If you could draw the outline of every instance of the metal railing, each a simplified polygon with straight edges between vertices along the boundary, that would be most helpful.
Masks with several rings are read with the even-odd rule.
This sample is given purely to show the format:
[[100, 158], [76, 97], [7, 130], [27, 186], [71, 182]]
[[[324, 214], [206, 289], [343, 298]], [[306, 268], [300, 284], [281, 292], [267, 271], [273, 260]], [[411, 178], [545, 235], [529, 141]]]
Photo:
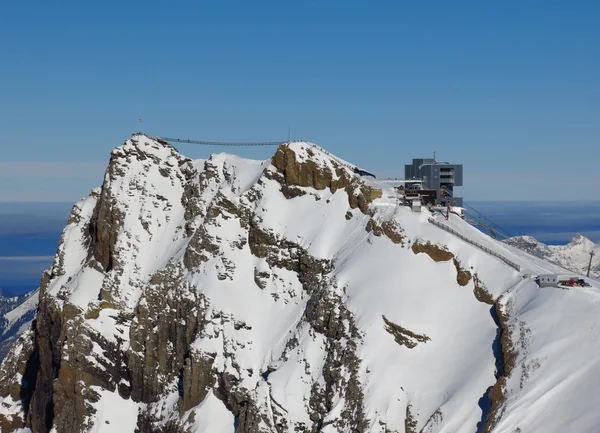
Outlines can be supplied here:
[[167, 142], [171, 142], [202, 145], [211, 146], [278, 146], [286, 142], [228, 142], [208, 141], [185, 139], [166, 137], [154, 137], [157, 139]]
[[[169, 137], [150, 137], [167, 142], [191, 144], [210, 146], [278, 146], [284, 144], [303, 142], [303, 140], [291, 140], [279, 142], [229, 142], [209, 141], [185, 139]], [[340, 159], [323, 148], [313, 143], [305, 142], [311, 147], [327, 155], [339, 164], [351, 170], [357, 169], [357, 167]]]
[[520, 265], [516, 264], [500, 254], [470, 239], [448, 226], [437, 221], [433, 218], [428, 218], [428, 222], [454, 235], [468, 243], [489, 254], [499, 259], [509, 266], [516, 270], [520, 272]]

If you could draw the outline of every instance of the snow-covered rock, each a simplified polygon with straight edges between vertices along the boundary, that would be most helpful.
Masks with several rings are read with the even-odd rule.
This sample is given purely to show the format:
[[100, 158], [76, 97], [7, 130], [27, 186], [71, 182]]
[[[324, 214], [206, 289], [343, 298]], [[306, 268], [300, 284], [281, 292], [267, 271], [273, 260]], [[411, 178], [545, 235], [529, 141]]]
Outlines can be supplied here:
[[102, 187], [74, 206], [51, 269], [44, 274], [35, 328], [22, 333], [0, 368], [0, 431], [216, 433], [292, 432], [429, 433], [454, 432], [595, 432], [600, 422], [596, 394], [600, 380], [600, 333], [596, 331], [599, 285], [575, 289], [539, 288], [529, 274], [560, 272], [560, 267], [484, 235], [458, 217], [440, 220], [446, 231], [427, 221], [436, 216], [399, 206], [395, 191], [372, 179], [361, 178], [348, 166], [309, 142], [282, 144], [270, 161], [252, 161], [225, 154], [212, 155], [208, 160], [189, 160], [168, 144], [137, 134], [113, 152]]
[[590, 277], [600, 278], [600, 244], [599, 246], [583, 235], [577, 234], [572, 239], [567, 245], [547, 245], [530, 236], [519, 236], [506, 239], [505, 242], [546, 260], [556, 263], [568, 270], [586, 275], [590, 262], [590, 253], [593, 253], [590, 271]]
[[19, 296], [12, 296], [6, 295], [0, 288], [0, 363], [7, 353], [10, 345], [23, 332], [30, 326], [36, 312], [38, 297], [38, 290], [34, 290]]

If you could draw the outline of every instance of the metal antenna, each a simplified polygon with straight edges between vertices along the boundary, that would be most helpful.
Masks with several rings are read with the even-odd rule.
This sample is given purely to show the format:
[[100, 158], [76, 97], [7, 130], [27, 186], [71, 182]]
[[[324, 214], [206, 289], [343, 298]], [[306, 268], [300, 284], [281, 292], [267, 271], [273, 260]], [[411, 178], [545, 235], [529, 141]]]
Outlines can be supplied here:
[[291, 127], [288, 123], [288, 140], [291, 144]]
[[434, 151], [433, 154], [433, 159], [435, 163], [436, 161], [436, 151]]
[[592, 259], [594, 255], [594, 252], [592, 251], [590, 251], [590, 258], [587, 272], [587, 276], [589, 279], [591, 266], [592, 262]]

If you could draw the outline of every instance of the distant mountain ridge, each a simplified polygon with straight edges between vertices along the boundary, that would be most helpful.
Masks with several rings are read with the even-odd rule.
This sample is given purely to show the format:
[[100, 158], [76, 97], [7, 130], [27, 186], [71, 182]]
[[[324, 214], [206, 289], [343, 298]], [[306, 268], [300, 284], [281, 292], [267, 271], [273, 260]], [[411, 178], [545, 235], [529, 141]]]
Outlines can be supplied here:
[[10, 345], [29, 325], [34, 318], [38, 301], [38, 290], [36, 289], [19, 296], [12, 296], [4, 290], [0, 288], [0, 361], [4, 358], [8, 351]]
[[510, 245], [517, 247], [534, 255], [557, 264], [571, 271], [586, 275], [590, 258], [590, 252], [594, 252], [590, 274], [591, 277], [600, 278], [600, 246], [581, 234], [576, 234], [568, 244], [564, 245], [548, 245], [541, 242], [531, 236], [519, 236], [506, 239], [505, 242]]

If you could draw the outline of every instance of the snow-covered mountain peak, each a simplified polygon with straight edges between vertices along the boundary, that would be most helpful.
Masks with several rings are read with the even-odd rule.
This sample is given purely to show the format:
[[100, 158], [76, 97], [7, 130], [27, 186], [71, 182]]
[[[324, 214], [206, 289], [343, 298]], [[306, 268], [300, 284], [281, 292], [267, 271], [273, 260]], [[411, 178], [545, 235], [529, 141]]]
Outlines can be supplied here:
[[570, 241], [567, 245], [574, 247], [576, 246], [580, 248], [579, 249], [588, 251], [588, 252], [592, 250], [595, 246], [595, 244], [588, 238], [580, 234], [576, 234]]
[[111, 155], [115, 156], [134, 155], [141, 155], [141, 160], [145, 157], [153, 158], [155, 162], [162, 160], [167, 160], [173, 157], [177, 158], [180, 155], [176, 148], [166, 142], [141, 133], [137, 133], [132, 135], [124, 144], [116, 148], [112, 151]]
[[306, 163], [307, 161], [311, 161], [318, 166], [322, 168], [327, 168], [335, 170], [337, 167], [342, 166], [349, 169], [353, 166], [349, 163], [332, 154], [323, 148], [314, 143], [301, 141], [293, 141], [288, 143], [284, 143], [281, 145], [294, 153], [297, 161], [301, 163]]
[[[75, 205], [62, 237], [53, 266], [43, 277], [35, 329], [24, 332], [0, 369], [0, 426], [3, 431], [117, 432], [276, 433], [299, 431], [327, 433], [503, 432], [594, 431], [599, 419], [582, 415], [596, 412], [593, 396], [598, 384], [581, 376], [581, 363], [600, 358], [595, 306], [600, 300], [596, 287], [566, 290], [540, 287], [528, 275], [560, 272], [560, 268], [486, 236], [453, 214], [449, 221], [424, 209], [420, 213], [400, 204], [395, 190], [376, 180], [359, 177], [360, 170], [310, 142], [282, 143], [268, 161], [253, 161], [222, 153], [200, 160], [189, 160], [168, 144], [137, 134], [113, 152], [101, 190]], [[564, 382], [569, 386], [569, 402], [548, 388]], [[570, 327], [552, 326], [567, 321]]]
[[107, 168], [105, 178], [105, 184], [118, 178], [137, 177], [144, 176], [148, 178], [155, 178], [159, 176], [166, 177], [177, 176], [177, 172], [183, 164], [192, 162], [189, 158], [184, 157], [178, 152], [176, 148], [167, 143], [143, 134], [134, 134], [122, 145], [114, 149], [111, 154], [111, 159]]
[[540, 244], [540, 243], [537, 239], [532, 236], [526, 235], [518, 237], [524, 242], [525, 242], [533, 244]]
[[510, 238], [504, 241], [508, 244], [515, 246], [532, 254], [559, 265], [571, 271], [583, 274], [587, 273], [588, 267], [590, 267], [590, 253], [594, 253], [591, 264], [590, 275], [597, 278], [600, 277], [600, 246], [581, 234], [576, 234], [567, 245], [547, 245], [530, 236], [519, 236]]

